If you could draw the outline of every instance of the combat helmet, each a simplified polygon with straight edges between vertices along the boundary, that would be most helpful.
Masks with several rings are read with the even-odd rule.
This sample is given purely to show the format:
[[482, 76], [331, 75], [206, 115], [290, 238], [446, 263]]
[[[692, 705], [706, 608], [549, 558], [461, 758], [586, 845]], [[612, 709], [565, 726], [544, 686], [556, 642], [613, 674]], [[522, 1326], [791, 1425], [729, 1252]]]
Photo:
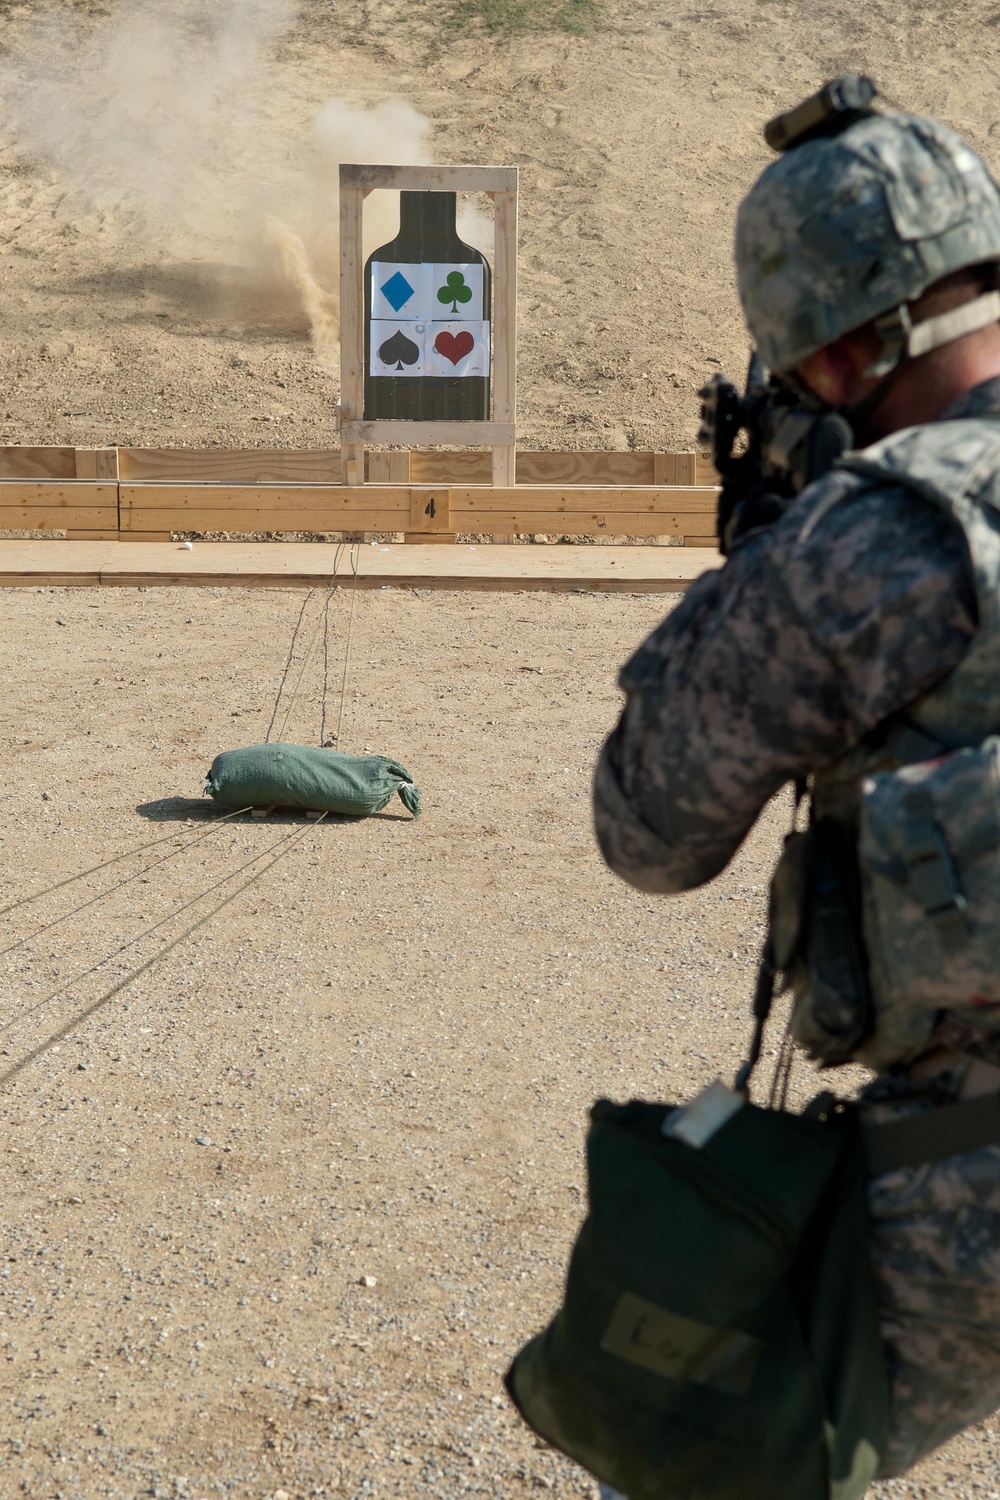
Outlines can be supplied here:
[[[776, 373], [789, 372], [808, 355], [874, 319], [883, 338], [883, 356], [867, 373], [885, 377], [905, 353], [915, 357], [1000, 318], [1000, 293], [988, 292], [961, 307], [914, 325], [907, 306], [938, 280], [960, 269], [1000, 260], [1000, 191], [983, 162], [956, 133], [933, 119], [865, 108], [848, 113], [826, 134], [822, 124], [790, 135], [780, 127], [797, 112], [771, 122], [766, 135], [783, 154], [763, 172], [738, 211], [735, 247], [738, 288], [748, 326], [765, 363]], [[823, 91], [798, 109], [805, 111], [824, 95]], [[824, 86], [827, 96], [846, 80]]]

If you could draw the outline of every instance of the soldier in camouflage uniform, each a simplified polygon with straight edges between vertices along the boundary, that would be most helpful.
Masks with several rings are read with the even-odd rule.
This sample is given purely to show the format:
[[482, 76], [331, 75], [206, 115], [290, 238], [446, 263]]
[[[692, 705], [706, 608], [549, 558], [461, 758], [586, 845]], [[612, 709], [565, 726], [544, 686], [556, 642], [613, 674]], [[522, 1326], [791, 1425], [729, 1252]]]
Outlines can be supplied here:
[[[859, 452], [802, 491], [776, 521], [734, 538], [726, 565], [703, 575], [621, 671], [626, 706], [598, 761], [594, 797], [597, 837], [609, 867], [642, 891], [670, 894], [710, 881], [726, 866], [769, 799], [789, 781], [810, 778], [813, 820], [823, 819], [856, 849], [862, 789], [873, 772], [980, 742], [1000, 729], [1000, 301], [1000, 193], [982, 162], [952, 131], [929, 119], [886, 113], [859, 119], [838, 135], [797, 144], [765, 171], [740, 208], [736, 240], [739, 289], [751, 334], [770, 368], [851, 421]], [[960, 1429], [1000, 1407], [1000, 1130], [996, 1144], [881, 1173], [870, 1184], [873, 1253], [892, 1388], [891, 1431], [881, 1473], [899, 1474]], [[862, 1097], [865, 1116], [873, 1122], [924, 1112], [1000, 1088], [1000, 995], [968, 994], [956, 976], [952, 994], [864, 1015], [836, 985], [838, 954], [822, 985], [792, 946], [777, 958], [794, 991], [794, 1033], [811, 1055], [830, 1065], [861, 1059], [879, 1073]], [[1000, 935], [994, 968], [1000, 985]]]

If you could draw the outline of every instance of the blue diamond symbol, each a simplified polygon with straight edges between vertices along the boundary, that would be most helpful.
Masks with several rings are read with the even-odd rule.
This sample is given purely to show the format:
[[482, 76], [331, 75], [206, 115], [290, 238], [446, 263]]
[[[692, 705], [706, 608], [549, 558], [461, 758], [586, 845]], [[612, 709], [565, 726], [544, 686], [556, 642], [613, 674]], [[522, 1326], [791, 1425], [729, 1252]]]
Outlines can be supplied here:
[[383, 295], [397, 313], [413, 295], [414, 289], [400, 272], [396, 272], [381, 288]]

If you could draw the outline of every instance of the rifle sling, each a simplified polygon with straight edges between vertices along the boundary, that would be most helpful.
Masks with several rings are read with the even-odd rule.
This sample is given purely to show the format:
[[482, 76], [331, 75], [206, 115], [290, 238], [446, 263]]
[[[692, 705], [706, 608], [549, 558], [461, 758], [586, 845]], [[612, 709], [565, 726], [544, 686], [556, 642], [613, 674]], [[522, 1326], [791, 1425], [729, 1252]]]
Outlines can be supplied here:
[[870, 1176], [875, 1177], [897, 1168], [931, 1164], [987, 1146], [1000, 1143], [1000, 1093], [990, 1093], [878, 1125], [865, 1126], [863, 1134]]

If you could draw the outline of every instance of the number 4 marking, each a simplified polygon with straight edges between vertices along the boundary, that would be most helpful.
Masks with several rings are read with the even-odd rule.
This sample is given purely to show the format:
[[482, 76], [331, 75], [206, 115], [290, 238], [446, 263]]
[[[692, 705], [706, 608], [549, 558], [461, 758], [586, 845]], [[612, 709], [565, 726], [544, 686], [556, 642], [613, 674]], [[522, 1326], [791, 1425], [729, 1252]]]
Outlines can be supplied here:
[[431, 497], [424, 509], [424, 514], [433, 519], [436, 514], [435, 498]]

